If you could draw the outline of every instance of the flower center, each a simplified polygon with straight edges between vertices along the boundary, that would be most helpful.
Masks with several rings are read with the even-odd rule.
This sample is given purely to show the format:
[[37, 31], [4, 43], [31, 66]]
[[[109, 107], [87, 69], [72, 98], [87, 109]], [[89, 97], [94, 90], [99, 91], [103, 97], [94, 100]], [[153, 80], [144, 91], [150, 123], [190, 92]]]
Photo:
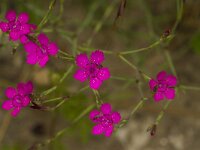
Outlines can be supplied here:
[[160, 81], [158, 84], [157, 89], [158, 91], [163, 92], [168, 88], [168, 84], [164, 81]]
[[88, 74], [90, 78], [93, 78], [97, 77], [98, 73], [101, 67], [102, 69], [102, 66], [101, 65], [90, 63], [92, 64], [89, 64], [87, 68]]
[[98, 118], [98, 121], [103, 125], [101, 126], [107, 127], [113, 124], [113, 122], [111, 116], [108, 114], [104, 114]]
[[16, 95], [13, 99], [13, 105], [16, 106], [21, 106], [22, 104], [22, 102], [23, 96], [19, 95]]

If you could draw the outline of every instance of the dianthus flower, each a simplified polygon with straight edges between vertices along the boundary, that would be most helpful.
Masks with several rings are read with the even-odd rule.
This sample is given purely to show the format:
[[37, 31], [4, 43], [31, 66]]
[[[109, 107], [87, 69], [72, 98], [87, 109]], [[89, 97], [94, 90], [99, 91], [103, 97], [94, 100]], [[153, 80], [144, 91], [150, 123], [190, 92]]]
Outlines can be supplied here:
[[91, 111], [90, 115], [89, 116], [90, 118], [96, 125], [93, 127], [92, 132], [94, 135], [98, 135], [103, 134], [107, 137], [111, 136], [112, 133], [114, 129], [114, 125], [119, 123], [121, 119], [121, 115], [117, 112], [112, 112], [112, 108], [110, 104], [109, 103], [105, 103], [101, 105], [100, 110], [95, 110]]
[[26, 62], [33, 65], [37, 63], [39, 63], [40, 67], [44, 67], [48, 61], [49, 60], [49, 56], [53, 56], [57, 54], [59, 49], [55, 42], [50, 42], [48, 38], [45, 34], [42, 33], [38, 35], [37, 42], [29, 41], [23, 45], [27, 53], [27, 58]]
[[20, 13], [18, 17], [17, 16], [15, 11], [11, 10], [6, 13], [5, 17], [7, 20], [7, 22], [0, 21], [0, 28], [2, 31], [3, 32], [8, 32], [11, 40], [15, 41], [19, 39], [23, 43], [24, 37], [25, 39], [27, 34], [28, 35], [32, 30], [36, 29], [36, 26], [28, 23], [29, 19], [29, 15], [26, 13]]
[[12, 87], [8, 87], [5, 92], [6, 97], [7, 95], [8, 100], [4, 101], [2, 105], [2, 107], [4, 110], [8, 110], [12, 109], [12, 113], [10, 114], [14, 117], [17, 116], [21, 109], [24, 107], [28, 106], [31, 100], [30, 95], [33, 91], [33, 86], [32, 82], [28, 81], [30, 82], [24, 83], [20, 83], [18, 84], [16, 89]]
[[74, 75], [74, 78], [80, 81], [81, 82], [83, 82], [88, 79], [89, 80], [90, 88], [94, 89], [98, 89], [101, 85], [103, 81], [109, 79], [110, 77], [110, 72], [108, 68], [105, 68], [101, 65], [104, 60], [104, 54], [102, 51], [98, 50], [91, 52], [90, 60], [86, 54], [80, 54], [76, 56], [76, 63], [79, 68]]
[[157, 78], [156, 80], [152, 79], [149, 81], [149, 85], [150, 89], [154, 92], [154, 100], [157, 102], [164, 99], [166, 96], [166, 99], [171, 100], [175, 98], [175, 89], [174, 89], [177, 84], [177, 79], [176, 77], [172, 75], [168, 75], [165, 71], [162, 71], [157, 74]]

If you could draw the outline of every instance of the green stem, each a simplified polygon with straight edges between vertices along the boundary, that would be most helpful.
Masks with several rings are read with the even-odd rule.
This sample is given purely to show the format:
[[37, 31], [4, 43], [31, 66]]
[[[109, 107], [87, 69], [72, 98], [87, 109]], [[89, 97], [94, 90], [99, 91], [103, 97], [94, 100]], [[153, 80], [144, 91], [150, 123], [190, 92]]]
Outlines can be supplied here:
[[100, 96], [98, 91], [96, 90], [92, 90], [95, 96], [95, 97], [97, 108], [100, 108], [101, 104], [103, 104], [103, 101], [100, 100]]
[[200, 91], [200, 87], [196, 87], [183, 85], [180, 85], [181, 90], [182, 89], [189, 90], [195, 90]]
[[37, 30], [38, 31], [46, 24], [49, 18], [49, 16], [51, 12], [52, 11], [54, 6], [56, 2], [56, 0], [51, 0], [50, 5], [49, 3], [49, 8], [47, 12], [39, 24]]
[[156, 119], [155, 124], [158, 125], [163, 117], [166, 110], [169, 106], [172, 101], [167, 101], [165, 105], [164, 105], [162, 110], [159, 114]]

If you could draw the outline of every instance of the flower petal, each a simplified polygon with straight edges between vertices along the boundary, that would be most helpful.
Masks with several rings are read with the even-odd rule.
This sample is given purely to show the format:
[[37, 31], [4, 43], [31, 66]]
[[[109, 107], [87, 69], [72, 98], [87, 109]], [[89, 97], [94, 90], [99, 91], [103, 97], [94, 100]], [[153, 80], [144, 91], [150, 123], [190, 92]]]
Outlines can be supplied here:
[[77, 66], [81, 67], [79, 68], [84, 68], [90, 63], [88, 58], [86, 54], [80, 54], [76, 56], [76, 62]]
[[20, 37], [20, 33], [18, 31], [12, 30], [9, 35], [10, 39], [14, 41], [18, 40]]
[[112, 108], [110, 104], [109, 103], [105, 103], [101, 105], [100, 109], [103, 114], [110, 114], [112, 110]]
[[22, 44], [26, 44], [28, 42], [28, 38], [24, 35], [20, 37], [20, 41]]
[[106, 80], [110, 78], [110, 72], [108, 68], [102, 68], [99, 72], [97, 76], [98, 76], [98, 78], [102, 80]]
[[27, 55], [26, 62], [29, 64], [33, 65], [37, 63], [38, 62], [38, 58], [36, 54], [37, 53], [31, 53]]
[[92, 130], [92, 134], [97, 135], [101, 134], [105, 131], [104, 127], [100, 124], [98, 124], [94, 126]]
[[111, 116], [114, 123], [117, 124], [120, 122], [121, 118], [121, 117], [120, 113], [116, 112], [113, 112]]
[[49, 59], [48, 55], [46, 55], [40, 59], [39, 62], [40, 67], [44, 67], [48, 61]]
[[42, 33], [38, 35], [38, 39], [40, 43], [44, 45], [48, 45], [49, 41], [48, 37], [43, 33]]
[[166, 71], [162, 71], [158, 73], [157, 76], [157, 80], [165, 80], [167, 75]]
[[29, 104], [31, 100], [29, 97], [30, 96], [25, 96], [22, 101], [22, 104], [25, 108], [25, 106], [29, 105]]
[[97, 122], [98, 122], [96, 119], [96, 117], [101, 113], [97, 110], [94, 110], [90, 112], [89, 116], [90, 120], [91, 120], [96, 123]]
[[155, 90], [154, 89], [157, 85], [158, 84], [156, 80], [152, 79], [149, 81], [149, 86], [151, 90]]
[[9, 22], [14, 21], [15, 21], [16, 17], [16, 12], [14, 10], [10, 10], [6, 13], [5, 17]]
[[9, 98], [13, 98], [17, 93], [16, 89], [12, 87], [8, 87], [5, 92], [5, 95]]
[[20, 29], [20, 33], [21, 35], [28, 34], [31, 32], [31, 28], [28, 24], [24, 24], [22, 25], [21, 25]]
[[176, 77], [172, 75], [168, 75], [166, 79], [166, 83], [167, 82], [169, 86], [173, 87], [177, 85], [177, 78]]
[[96, 64], [101, 64], [104, 60], [104, 53], [102, 51], [98, 50], [97, 50], [93, 52], [92, 51], [90, 58], [91, 62], [95, 63]]
[[13, 108], [13, 105], [12, 100], [7, 100], [3, 102], [2, 107], [4, 110], [9, 110]]
[[33, 91], [33, 83], [30, 81], [29, 81], [25, 84], [26, 90], [26, 94], [31, 94]]
[[23, 24], [28, 22], [29, 18], [29, 15], [28, 14], [23, 12], [24, 13], [20, 13], [18, 17], [18, 21]]
[[55, 44], [57, 43], [53, 43], [53, 42], [49, 44], [48, 47], [48, 52], [49, 54], [54, 56], [55, 55], [57, 54], [59, 49], [57, 45]]
[[13, 117], [16, 117], [20, 111], [21, 109], [21, 107], [18, 107], [14, 108], [11, 114]]
[[18, 94], [23, 95], [27, 94], [26, 93], [26, 88], [24, 83], [18, 83], [17, 88]]
[[26, 52], [31, 53], [36, 52], [38, 48], [38, 45], [32, 42], [27, 42], [29, 43], [24, 44], [24, 48]]
[[171, 88], [169, 88], [165, 91], [165, 95], [167, 99], [171, 100], [175, 98], [175, 90]]
[[8, 23], [4, 22], [0, 22], [0, 28], [2, 31], [3, 32], [7, 32], [9, 30], [9, 26]]
[[95, 90], [99, 89], [100, 85], [101, 87], [102, 81], [100, 79], [96, 78], [91, 78], [90, 81], [90, 88], [95, 89]]
[[154, 94], [154, 98], [155, 102], [159, 102], [159, 101], [164, 99], [164, 94], [161, 92], [157, 92]]
[[107, 137], [110, 137], [112, 134], [114, 127], [112, 124], [111, 126], [110, 126], [105, 129], [105, 133], [103, 134]]
[[74, 75], [74, 77], [75, 79], [81, 81], [79, 82], [84, 82], [88, 77], [86, 71], [81, 69], [78, 69]]

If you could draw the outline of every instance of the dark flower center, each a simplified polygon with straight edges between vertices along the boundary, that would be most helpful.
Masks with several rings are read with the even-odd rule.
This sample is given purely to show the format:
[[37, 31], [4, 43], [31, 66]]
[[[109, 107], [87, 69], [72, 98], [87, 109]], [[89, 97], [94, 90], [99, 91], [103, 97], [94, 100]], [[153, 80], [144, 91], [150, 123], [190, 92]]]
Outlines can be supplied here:
[[22, 101], [24, 97], [20, 95], [16, 95], [13, 99], [13, 101], [12, 101], [14, 106], [21, 106], [23, 102]]
[[100, 115], [94, 118], [94, 120], [100, 123], [101, 123], [102, 126], [105, 127], [111, 126], [113, 123], [113, 121], [110, 115], [108, 114], [100, 114]]

